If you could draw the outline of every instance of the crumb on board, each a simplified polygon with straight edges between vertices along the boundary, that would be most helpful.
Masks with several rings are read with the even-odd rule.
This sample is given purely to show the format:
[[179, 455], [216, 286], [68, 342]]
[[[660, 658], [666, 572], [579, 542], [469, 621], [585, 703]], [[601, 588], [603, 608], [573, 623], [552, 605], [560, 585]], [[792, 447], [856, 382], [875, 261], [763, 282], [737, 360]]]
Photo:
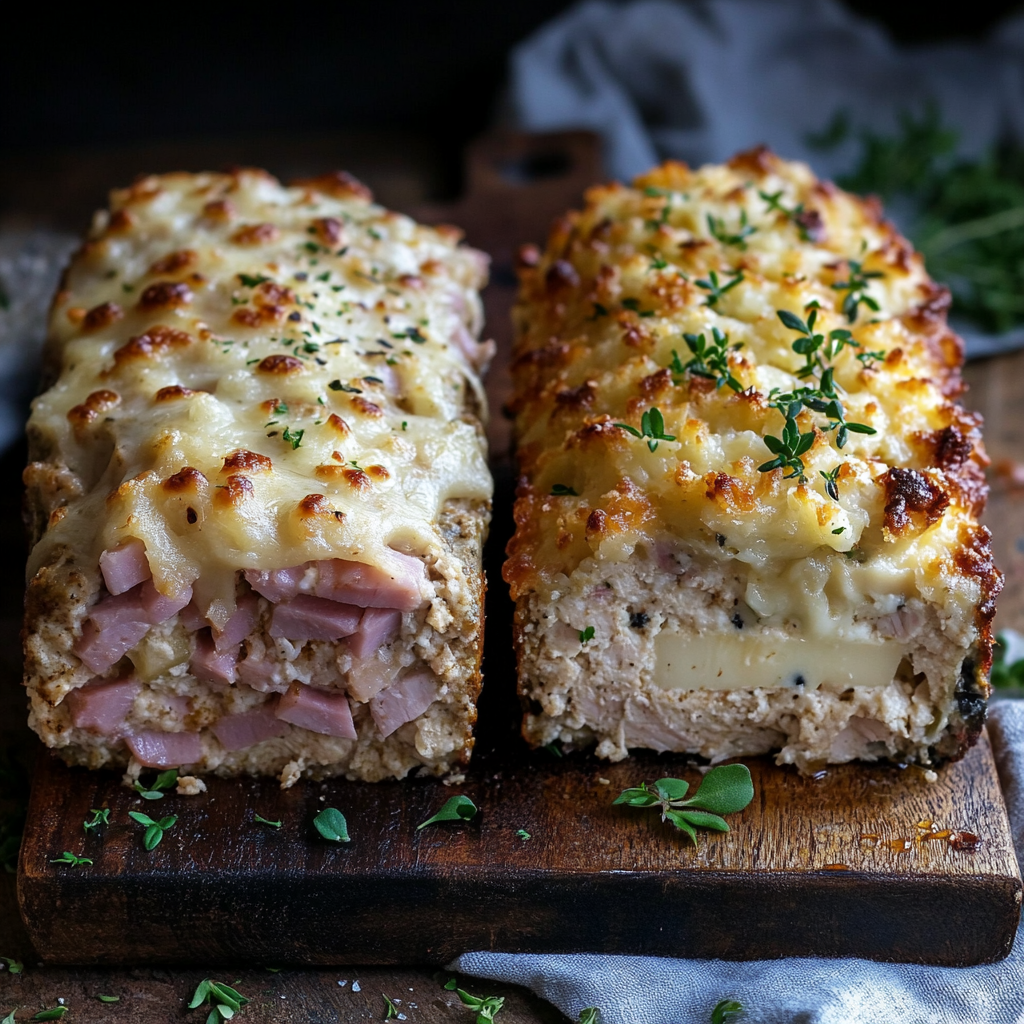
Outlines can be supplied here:
[[207, 791], [206, 783], [200, 778], [193, 776], [179, 776], [176, 787], [176, 794], [184, 796], [194, 796], [203, 793]]

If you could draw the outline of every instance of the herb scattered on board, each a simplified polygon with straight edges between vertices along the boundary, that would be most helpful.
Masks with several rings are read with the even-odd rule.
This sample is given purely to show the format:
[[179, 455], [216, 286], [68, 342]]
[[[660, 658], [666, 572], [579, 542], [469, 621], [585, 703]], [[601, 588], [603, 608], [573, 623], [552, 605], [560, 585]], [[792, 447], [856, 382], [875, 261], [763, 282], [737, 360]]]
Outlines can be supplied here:
[[145, 800], [157, 800], [162, 799], [166, 791], [174, 789], [177, 783], [178, 771], [172, 768], [159, 774], [150, 786], [144, 785], [140, 780], [135, 782], [134, 788]]
[[863, 271], [862, 263], [852, 260], [847, 260], [848, 274], [847, 280], [833, 283], [830, 287], [834, 290], [847, 292], [842, 304], [842, 311], [852, 325], [857, 319], [859, 306], [863, 304], [873, 311], [877, 312], [879, 308], [878, 302], [866, 293], [870, 280], [884, 277], [884, 273], [880, 271]]
[[720, 1000], [713, 1009], [710, 1019], [710, 1024], [726, 1024], [731, 1021], [735, 1020], [743, 1014], [745, 1008], [737, 1000]]
[[204, 979], [198, 986], [189, 1005], [189, 1009], [195, 1009], [207, 1002], [211, 1008], [205, 1024], [217, 1024], [224, 1020], [230, 1019], [250, 1000], [231, 986], [209, 979]]
[[276, 829], [280, 829], [282, 825], [282, 820], [273, 821], [265, 818], [258, 813], [255, 813], [254, 819], [256, 823], [268, 825]]
[[437, 813], [417, 826], [417, 830], [438, 822], [449, 821], [468, 821], [477, 815], [478, 809], [471, 799], [464, 795], [457, 795], [448, 799]]
[[118, 996], [102, 994], [97, 994], [96, 998], [100, 1001], [106, 1003], [116, 1003], [120, 1001], [120, 997]]
[[21, 974], [24, 969], [24, 963], [14, 959], [0, 956], [0, 964], [4, 965], [9, 973], [14, 975]]
[[444, 988], [449, 991], [454, 991], [465, 1006], [477, 1012], [476, 1024], [491, 1024], [504, 1004], [504, 997], [489, 996], [483, 997], [476, 997], [457, 987], [457, 980], [452, 978], [445, 984]]
[[644, 782], [640, 787], [625, 789], [612, 803], [638, 808], [660, 807], [662, 821], [669, 821], [688, 836], [696, 844], [696, 827], [728, 832], [730, 826], [720, 815], [742, 811], [753, 799], [754, 792], [749, 770], [742, 763], [713, 768], [705, 775], [695, 795], [686, 800], [689, 784], [684, 780], [672, 778], [660, 779], [651, 786]]
[[328, 807], [321, 810], [313, 819], [314, 826], [323, 838], [333, 842], [350, 842], [350, 838], [345, 817], [337, 808]]
[[579, 642], [584, 645], [593, 639], [595, 635], [595, 628], [593, 625], [589, 625], [584, 629], [579, 631], [578, 634]]
[[83, 821], [83, 828], [86, 833], [99, 828], [108, 824], [111, 812], [110, 808], [105, 808], [101, 809], [91, 809], [92, 819]]
[[708, 291], [706, 305], [710, 307], [716, 306], [719, 300], [731, 289], [735, 287], [745, 279], [742, 271], [737, 270], [732, 280], [724, 284], [719, 282], [717, 271], [711, 270], [707, 279], [699, 279], [695, 282], [697, 286]]
[[400, 1014], [394, 1002], [385, 994], [381, 993], [383, 999], [385, 1003], [385, 1007], [386, 1011], [384, 1020], [390, 1020], [394, 1019], [403, 1020], [405, 1019], [404, 1015]]
[[672, 441], [676, 439], [675, 435], [667, 435], [664, 431], [664, 418], [658, 407], [653, 407], [642, 414], [640, 431], [628, 424], [615, 422], [614, 426], [621, 428], [637, 438], [647, 439], [648, 448], [652, 452], [657, 450], [659, 441]]
[[901, 200], [903, 228], [924, 255], [930, 274], [951, 287], [955, 312], [969, 318], [984, 330], [1000, 333], [1024, 322], [1024, 148], [1013, 144], [998, 144], [974, 160], [956, 156], [957, 133], [944, 124], [934, 103], [917, 113], [904, 111], [895, 135], [880, 134], [870, 129], [853, 129], [848, 116], [839, 111], [825, 131], [809, 140], [823, 150], [853, 141], [858, 151], [852, 172], [838, 178], [839, 185], [859, 193], [875, 193], [885, 200]]
[[[712, 343], [708, 344], [704, 333], [698, 334], [687, 333], [682, 336], [694, 358], [684, 364], [675, 349], [671, 350], [673, 357], [670, 367], [672, 373], [680, 377], [687, 373], [716, 381], [716, 390], [727, 384], [735, 392], [743, 391], [743, 385], [732, 375], [729, 365], [729, 353], [742, 348], [742, 342], [729, 346], [728, 335], [720, 331], [718, 327], [711, 327]], [[675, 384], [682, 383], [676, 379]]]
[[93, 860], [89, 858], [79, 856], [69, 851], [64, 851], [60, 857], [55, 859], [50, 860], [50, 864], [65, 864], [74, 867], [81, 867], [87, 865], [93, 865]]
[[516, 833], [517, 837], [524, 841], [529, 841], [532, 837], [530, 833], [524, 829], [520, 828], [522, 829], [518, 829]]
[[577, 1024], [599, 1024], [599, 1009], [596, 1007], [588, 1007], [581, 1010], [578, 1016]]
[[51, 1021], [60, 1020], [65, 1014], [69, 1012], [69, 1007], [65, 1006], [57, 1006], [52, 1008], [42, 1010], [36, 1013], [31, 1019], [33, 1021]]
[[15, 1010], [12, 1011], [0, 1021], [0, 1024], [16, 1024], [15, 1019]]
[[167, 816], [158, 821], [141, 812], [129, 811], [127, 815], [139, 824], [144, 826], [143, 841], [144, 848], [148, 851], [152, 851], [161, 842], [165, 832], [173, 828], [178, 819], [176, 815]]

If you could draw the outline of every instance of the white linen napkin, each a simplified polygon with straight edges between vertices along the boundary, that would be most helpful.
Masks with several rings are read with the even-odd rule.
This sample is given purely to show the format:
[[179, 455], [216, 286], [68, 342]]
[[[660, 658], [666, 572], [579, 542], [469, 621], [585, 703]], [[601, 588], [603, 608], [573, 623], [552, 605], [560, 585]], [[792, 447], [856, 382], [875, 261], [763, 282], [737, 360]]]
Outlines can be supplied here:
[[[851, 959], [798, 958], [769, 961], [738, 962], [602, 955], [539, 955], [472, 952], [459, 957], [450, 967], [465, 974], [528, 987], [574, 1020], [584, 1007], [598, 1006], [601, 1024], [708, 1024], [713, 1007], [724, 998], [739, 1000], [746, 1010], [736, 1024], [1020, 1024], [1024, 1019], [1024, 942], [1019, 931], [1013, 952], [999, 963], [967, 968], [932, 967]], [[1024, 857], [1024, 701], [1004, 700], [991, 706], [989, 728], [1019, 861]]]
[[[960, 155], [975, 158], [996, 142], [1008, 138], [1024, 145], [1024, 14], [1007, 20], [986, 42], [899, 47], [876, 24], [850, 11], [836, 0], [716, 0], [709, 2], [642, 0], [628, 4], [591, 0], [577, 5], [537, 31], [513, 52], [510, 64], [509, 114], [514, 125], [530, 132], [588, 128], [603, 136], [606, 173], [625, 181], [665, 158], [681, 159], [693, 165], [722, 161], [760, 142], [787, 158], [808, 161], [822, 177], [835, 177], [855, 164], [858, 142], [853, 138], [826, 152], [811, 146], [808, 136], [822, 131], [839, 111], [846, 111], [853, 129], [867, 128], [885, 135], [896, 134], [901, 112], [921, 113], [929, 102], [935, 102], [944, 122], [958, 130]], [[1024, 328], [996, 336], [956, 323], [972, 359], [1024, 346]]]

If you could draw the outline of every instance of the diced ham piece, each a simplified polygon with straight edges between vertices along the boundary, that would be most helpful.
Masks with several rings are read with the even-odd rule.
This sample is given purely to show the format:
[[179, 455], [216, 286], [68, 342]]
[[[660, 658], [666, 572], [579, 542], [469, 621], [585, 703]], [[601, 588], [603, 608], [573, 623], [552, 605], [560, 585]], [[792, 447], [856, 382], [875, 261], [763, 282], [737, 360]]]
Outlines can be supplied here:
[[124, 727], [126, 718], [131, 711], [140, 686], [138, 680], [129, 678], [124, 680], [102, 681], [93, 681], [80, 688], [70, 691], [65, 698], [70, 710], [72, 722], [76, 727], [111, 736]]
[[179, 620], [185, 627], [188, 631], [193, 632], [208, 626], [209, 622], [195, 605], [191, 603], [180, 611], [179, 616]]
[[242, 750], [265, 740], [282, 736], [288, 731], [288, 726], [275, 715], [274, 703], [268, 702], [256, 709], [245, 713], [225, 715], [212, 725], [212, 730], [223, 747], [228, 751]]
[[426, 570], [422, 560], [388, 549], [381, 566], [340, 559], [323, 560], [277, 570], [245, 570], [245, 577], [255, 591], [275, 603], [301, 593], [360, 607], [388, 608], [407, 611], [419, 608], [424, 602], [423, 592], [427, 581]]
[[235, 681], [237, 673], [236, 669], [239, 652], [237, 647], [222, 651], [217, 651], [209, 629], [202, 629], [195, 634], [195, 650], [190, 662], [190, 670], [197, 679], [217, 685], [229, 685]]
[[125, 737], [126, 742], [135, 757], [144, 767], [159, 768], [177, 767], [197, 762], [203, 757], [202, 744], [199, 734], [194, 732], [168, 732], [145, 731]]
[[247, 593], [238, 599], [235, 609], [222, 631], [213, 630], [214, 645], [219, 652], [232, 647], [236, 647], [251, 634], [259, 620], [258, 598], [253, 594]]
[[308, 562], [298, 566], [272, 570], [245, 570], [244, 576], [254, 590], [270, 601], [275, 603], [287, 598], [295, 596], [302, 589], [308, 589], [301, 586], [308, 569], [316, 563]]
[[297, 640], [334, 640], [351, 635], [358, 629], [363, 610], [357, 607], [303, 594], [299, 594], [293, 598], [275, 605], [269, 630], [271, 636]]
[[402, 725], [415, 719], [425, 712], [438, 696], [440, 683], [436, 676], [428, 670], [421, 670], [407, 674], [371, 700], [369, 705], [372, 717], [382, 737], [387, 738]]
[[394, 683], [401, 666], [395, 660], [386, 660], [374, 654], [364, 659], [355, 659], [347, 675], [346, 687], [349, 693], [358, 702], [365, 703]]
[[367, 608], [362, 614], [357, 632], [348, 640], [349, 649], [356, 658], [363, 659], [373, 654], [397, 633], [401, 625], [402, 617], [400, 611], [389, 609]]
[[107, 589], [111, 595], [120, 595], [142, 582], [151, 578], [151, 572], [145, 552], [145, 545], [141, 540], [132, 539], [104, 552], [99, 556], [99, 566]]
[[238, 663], [237, 670], [239, 681], [260, 692], [281, 692], [287, 689], [287, 682], [275, 679], [276, 668], [274, 662], [261, 658], [254, 658], [251, 651], [246, 658]]
[[347, 696], [341, 692], [321, 690], [295, 681], [280, 700], [276, 712], [277, 718], [316, 733], [348, 739], [356, 739], [356, 733]]
[[91, 671], [98, 673], [105, 672], [146, 635], [150, 626], [166, 621], [190, 602], [192, 592], [190, 587], [177, 597], [166, 597], [157, 591], [150, 579], [119, 595], [102, 598], [90, 611], [81, 636], [74, 646], [74, 651]]
[[98, 674], [104, 673], [116, 663], [121, 657], [138, 644], [150, 629], [150, 623], [135, 621], [114, 621], [102, 628], [96, 626], [94, 622], [87, 620], [83, 628], [82, 636], [75, 642], [73, 650], [89, 670]]
[[427, 580], [425, 564], [419, 559], [388, 549], [383, 564], [379, 566], [337, 559], [318, 562], [319, 576], [315, 592], [317, 596], [362, 607], [386, 608], [409, 611], [419, 608], [424, 602], [422, 590]]

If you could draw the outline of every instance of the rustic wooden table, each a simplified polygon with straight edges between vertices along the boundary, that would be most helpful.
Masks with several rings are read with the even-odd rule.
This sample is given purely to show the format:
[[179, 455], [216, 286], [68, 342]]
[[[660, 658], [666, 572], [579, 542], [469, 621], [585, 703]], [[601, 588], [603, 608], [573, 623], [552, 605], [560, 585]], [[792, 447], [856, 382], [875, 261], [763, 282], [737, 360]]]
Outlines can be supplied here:
[[[216, 143], [173, 144], [103, 152], [65, 153], [0, 164], [0, 231], [40, 226], [80, 233], [109, 185], [129, 182], [140, 170], [198, 169], [244, 163], [266, 166], [286, 179], [342, 165], [366, 180], [385, 204], [423, 215], [450, 178], [450, 163], [427, 143], [398, 136], [368, 135], [246, 139]], [[186, 1005], [204, 972], [196, 970], [41, 968], [21, 925], [16, 906], [13, 875], [0, 875], [0, 956], [25, 962], [22, 974], [0, 973], [0, 1017], [16, 1008], [18, 1022], [63, 999], [71, 1021], [133, 1020], [148, 1023], [204, 1017]], [[386, 993], [411, 1022], [471, 1021], [474, 1015], [441, 987], [448, 976], [425, 968], [364, 968], [272, 972], [250, 967], [216, 974], [253, 999], [242, 1019], [256, 1021], [384, 1019]], [[434, 205], [432, 211], [479, 225], [470, 241], [494, 254], [493, 284], [488, 293], [489, 332], [507, 340], [503, 311], [511, 294], [511, 253], [489, 239], [508, 234], [505, 222], [514, 217], [524, 240], [540, 240], [549, 217], [567, 205], [596, 171], [581, 140], [574, 165], [561, 167], [542, 153], [508, 162], [499, 153], [471, 165], [468, 178], [475, 211]], [[24, 698], [20, 688], [19, 629], [24, 552], [19, 522], [20, 474], [25, 452], [18, 447], [0, 458], [0, 520], [8, 571], [0, 577], [0, 771], [5, 750], [11, 765], [30, 765], [38, 744], [24, 725]], [[1024, 457], [1024, 353], [969, 366], [967, 404], [985, 413], [988, 449], [996, 463]], [[987, 519], [994, 533], [997, 562], [1007, 577], [997, 625], [1024, 629], [1024, 489], [1015, 489], [1008, 474], [995, 474]], [[506, 996], [502, 1022], [565, 1021], [565, 1017], [527, 992], [513, 987], [466, 981], [469, 991]], [[16, 772], [0, 775], [0, 813], [18, 801]], [[518, 203], [507, 185], [520, 177], [533, 182], [530, 204]], [[492, 442], [499, 454], [508, 434], [496, 407]], [[506, 175], [500, 202], [488, 198], [494, 174]], [[495, 407], [502, 397], [502, 382], [495, 380], [490, 389]], [[104, 1003], [99, 995], [119, 996], [119, 1003]]]

